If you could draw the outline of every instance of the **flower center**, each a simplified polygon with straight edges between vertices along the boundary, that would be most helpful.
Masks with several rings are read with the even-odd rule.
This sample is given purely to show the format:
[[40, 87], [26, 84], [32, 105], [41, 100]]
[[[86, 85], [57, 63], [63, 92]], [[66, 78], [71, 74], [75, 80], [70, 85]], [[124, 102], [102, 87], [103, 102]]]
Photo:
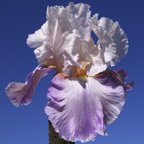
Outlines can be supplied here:
[[86, 69], [88, 64], [90, 63], [87, 62], [81, 62], [80, 65], [81, 63], [81, 67], [72, 66], [74, 67], [72, 67], [70, 77], [74, 77], [83, 81], [87, 81], [88, 76], [87, 73]]

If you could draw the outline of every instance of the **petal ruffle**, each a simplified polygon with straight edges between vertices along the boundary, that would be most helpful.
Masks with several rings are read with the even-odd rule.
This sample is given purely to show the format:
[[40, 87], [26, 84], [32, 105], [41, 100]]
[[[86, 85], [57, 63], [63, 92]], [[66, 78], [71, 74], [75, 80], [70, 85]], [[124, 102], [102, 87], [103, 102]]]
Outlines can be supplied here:
[[27, 40], [27, 45], [32, 48], [35, 48], [34, 52], [36, 57], [38, 61], [41, 65], [55, 65], [53, 53], [51, 47], [51, 41], [49, 37], [49, 40], [47, 36], [48, 34], [48, 22], [45, 22], [41, 27], [39, 30], [35, 31], [35, 33], [33, 34], [29, 34]]
[[70, 2], [68, 6], [66, 8], [69, 15], [69, 19], [72, 29], [73, 29], [77, 30], [79, 35], [80, 35], [83, 40], [88, 41], [90, 40], [91, 36], [90, 34], [89, 19], [91, 15], [91, 11], [89, 10], [90, 6], [86, 4], [81, 3], [77, 4], [75, 4], [72, 2]]
[[104, 56], [105, 64], [106, 62], [108, 66], [113, 66], [118, 62], [120, 58], [126, 55], [128, 51], [128, 40], [124, 32], [120, 27], [119, 23], [117, 22], [113, 22], [111, 19], [103, 17], [98, 20], [97, 17], [94, 16], [92, 19], [92, 22], [91, 27], [94, 32], [97, 36], [99, 40], [98, 41], [98, 45], [100, 45], [102, 49], [102, 52]]
[[[47, 19], [46, 23], [37, 31], [35, 33], [28, 36], [27, 43], [30, 47], [36, 48], [34, 51], [40, 65], [47, 65], [45, 66], [54, 65], [57, 67], [57, 72], [65, 72], [68, 66], [70, 68], [72, 65], [81, 67], [81, 63], [84, 62], [88, 63], [89, 61], [89, 66], [87, 70], [85, 70], [89, 72], [87, 74], [91, 76], [103, 71], [109, 66], [114, 66], [121, 57], [125, 56], [128, 50], [128, 41], [126, 36], [123, 30], [119, 26], [118, 22], [113, 22], [111, 19], [103, 17], [98, 20], [98, 14], [95, 14], [91, 19], [91, 11], [89, 10], [90, 6], [86, 4], [81, 3], [77, 4], [71, 3], [66, 7], [60, 6], [48, 7], [46, 15]], [[91, 30], [97, 35], [98, 39], [96, 47], [91, 36]], [[96, 52], [96, 56], [95, 54], [94, 50]]]
[[54, 65], [58, 67], [58, 69], [62, 69], [63, 63], [63, 58], [62, 54], [63, 50], [62, 48], [63, 44], [65, 41], [65, 39], [70, 31], [71, 30], [68, 19], [68, 14], [65, 9], [64, 7], [60, 6], [58, 7], [48, 7], [47, 12], [47, 20], [45, 24], [38, 30], [33, 34], [31, 34], [28, 36], [27, 43], [30, 47], [36, 48], [34, 52], [38, 61], [41, 65]]
[[124, 104], [125, 99], [125, 93], [124, 89], [121, 85], [113, 87], [109, 84], [109, 86], [103, 84], [96, 78], [88, 77], [86, 81], [82, 79], [77, 79], [73, 78], [69, 79], [63, 77], [59, 74], [53, 78], [51, 86], [48, 91], [48, 103], [45, 109], [45, 111], [48, 117], [56, 131], [63, 138], [68, 141], [76, 141], [78, 140], [83, 142], [94, 140], [97, 134], [105, 135], [105, 125], [117, 118]]
[[[97, 75], [96, 76], [97, 80], [102, 84], [106, 86], [112, 86], [110, 87], [115, 88], [119, 86], [122, 86], [125, 94], [125, 96], [127, 92], [133, 88], [134, 84], [134, 82], [133, 81], [127, 82], [126, 83], [127, 74], [125, 70], [121, 69], [122, 70], [119, 70], [115, 72], [111, 70], [107, 70]], [[104, 114], [104, 120], [106, 125], [111, 124], [115, 120], [122, 109], [124, 102], [124, 97], [122, 98], [121, 96], [121, 99], [117, 99], [117, 97], [114, 97], [118, 100], [117, 107], [119, 110], [120, 111], [116, 114], [113, 110], [112, 111], [110, 107], [114, 107], [112, 106], [115, 105], [114, 100], [113, 98], [113, 101], [108, 101], [104, 99], [103, 100], [103, 105], [105, 105], [104, 110], [103, 108]]]
[[126, 82], [127, 74], [127, 72], [126, 71], [122, 69], [115, 71], [113, 71], [109, 69], [107, 69], [107, 70], [103, 72], [98, 74], [99, 75], [96, 75], [97, 78], [102, 84], [107, 85], [111, 84], [111, 86], [115, 86], [114, 87], [119, 85], [123, 86], [123, 87], [125, 91], [126, 92], [130, 91], [133, 87], [134, 85], [134, 81]]
[[89, 26], [89, 22], [91, 12], [89, 10], [89, 5], [81, 3], [74, 5], [74, 3], [70, 3], [66, 8], [62, 6], [48, 7], [47, 12], [47, 22], [37, 31], [34, 34], [30, 34], [27, 40], [27, 44], [31, 47], [36, 48], [34, 52], [38, 61], [41, 65], [54, 65], [58, 68], [58, 72], [62, 72], [62, 70], [65, 66], [65, 65], [69, 66], [74, 65], [80, 65], [80, 63], [78, 62], [85, 61], [92, 61], [90, 54], [91, 47], [95, 48], [94, 47], [94, 44], [90, 42], [92, 41], [91, 36], [91, 31]]
[[27, 43], [31, 48], [35, 48], [39, 47], [43, 44], [46, 43], [47, 37], [47, 32], [46, 34], [47, 30], [48, 25], [47, 22], [45, 23], [40, 27], [42, 28], [38, 30], [33, 34], [29, 34], [27, 41]]
[[15, 82], [13, 82], [9, 83], [5, 90], [6, 94], [14, 106], [15, 105], [17, 107], [21, 105], [28, 105], [31, 101], [33, 94], [37, 85], [41, 78], [47, 75], [51, 69], [52, 68], [43, 68], [39, 66], [37, 67], [36, 67], [34, 71], [28, 74], [27, 78], [25, 83]]
[[106, 70], [107, 68], [107, 66], [103, 59], [103, 55], [101, 53], [101, 49], [98, 47], [93, 47], [93, 48], [90, 53], [92, 58], [92, 62], [88, 70], [87, 75], [89, 76], [93, 76], [97, 74]]

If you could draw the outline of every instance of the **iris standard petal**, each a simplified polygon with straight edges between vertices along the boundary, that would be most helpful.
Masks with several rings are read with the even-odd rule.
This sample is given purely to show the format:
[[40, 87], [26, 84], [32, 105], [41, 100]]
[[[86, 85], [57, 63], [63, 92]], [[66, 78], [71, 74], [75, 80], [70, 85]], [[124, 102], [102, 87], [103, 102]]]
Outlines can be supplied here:
[[70, 26], [68, 22], [69, 22], [67, 16], [68, 18], [68, 14], [66, 12], [65, 8], [60, 6], [58, 7], [48, 7], [47, 12], [47, 19], [48, 19], [44, 25], [38, 30], [33, 34], [31, 34], [28, 36], [27, 43], [29, 46], [35, 48], [35, 50], [34, 52], [38, 61], [40, 64], [41, 65], [54, 65], [58, 67], [58, 69], [62, 69], [63, 63], [63, 57], [62, 55], [63, 49], [61, 48], [69, 31], [70, 31]]
[[89, 76], [93, 76], [97, 74], [106, 70], [107, 68], [107, 66], [105, 62], [104, 61], [102, 53], [101, 55], [101, 51], [100, 47], [94, 47], [91, 51], [92, 62], [88, 70], [87, 75]]
[[46, 42], [47, 38], [47, 29], [48, 25], [46, 21], [41, 27], [42, 28], [38, 30], [33, 34], [29, 34], [27, 40], [27, 45], [29, 45], [29, 47], [34, 48], [40, 47], [42, 45]]
[[106, 62], [108, 66], [114, 66], [120, 59], [122, 57], [126, 55], [128, 51], [128, 40], [124, 32], [120, 26], [118, 22], [112, 22], [114, 21], [110, 19], [105, 17], [100, 18], [99, 20], [94, 17], [92, 18], [93, 24], [91, 26], [92, 29], [97, 36], [99, 40], [98, 41], [98, 45], [100, 45], [102, 49], [102, 52], [104, 56], [105, 64]]
[[[91, 12], [89, 10], [89, 5], [81, 3], [75, 5], [71, 2], [67, 7], [59, 6], [49, 7], [48, 6], [46, 16], [47, 14], [47, 20], [45, 24], [38, 30], [33, 34], [28, 35], [27, 43], [29, 46], [35, 48], [34, 52], [38, 61], [41, 65], [54, 65], [58, 68], [58, 72], [62, 72], [64, 65], [71, 65], [71, 63], [75, 64], [76, 66], [81, 61], [92, 61], [91, 58], [89, 50], [92, 44], [91, 41], [91, 32], [88, 21], [90, 17]], [[67, 62], [64, 61], [69, 61]]]
[[116, 119], [120, 112], [124, 104], [125, 93], [124, 89], [121, 85], [113, 87], [109, 84], [110, 85], [104, 85], [96, 78], [91, 77], [87, 77], [87, 80], [72, 78], [68, 79], [63, 77], [59, 74], [54, 77], [52, 81], [51, 86], [48, 91], [48, 103], [45, 109], [47, 115], [53, 126], [60, 136], [66, 140], [71, 141], [76, 141], [78, 140], [83, 142], [95, 140], [96, 134], [105, 135], [105, 125]]
[[70, 24], [71, 22], [72, 29], [76, 29], [83, 40], [88, 41], [90, 40], [91, 36], [90, 34], [89, 19], [91, 15], [91, 11], [89, 10], [90, 6], [86, 4], [82, 3], [75, 4], [72, 2], [70, 2], [68, 6], [66, 8], [68, 12], [69, 16]]
[[15, 82], [13, 82], [9, 83], [5, 90], [6, 94], [14, 106], [15, 105], [17, 107], [21, 105], [28, 105], [31, 101], [33, 94], [37, 85], [41, 78], [47, 75], [51, 69], [52, 68], [43, 68], [39, 66], [37, 67], [36, 67], [34, 71], [28, 74], [27, 78], [25, 83]]
[[55, 65], [55, 63], [52, 49], [51, 48], [51, 42], [50, 37], [48, 41], [48, 22], [46, 22], [41, 26], [42, 27], [33, 34], [29, 34], [27, 40], [27, 45], [32, 48], [35, 48], [34, 52], [36, 57], [38, 61], [41, 65]]

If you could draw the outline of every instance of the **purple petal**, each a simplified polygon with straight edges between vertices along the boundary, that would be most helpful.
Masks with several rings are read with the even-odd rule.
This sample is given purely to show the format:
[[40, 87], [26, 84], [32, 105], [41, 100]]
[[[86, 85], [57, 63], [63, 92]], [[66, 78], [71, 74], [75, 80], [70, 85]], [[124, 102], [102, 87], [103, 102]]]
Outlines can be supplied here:
[[71, 79], [65, 78], [57, 74], [53, 79], [50, 87], [48, 91], [48, 103], [45, 109], [45, 111], [48, 117], [56, 131], [63, 138], [68, 141], [75, 141], [80, 140], [78, 141], [84, 142], [94, 140], [97, 134], [102, 135], [106, 135], [105, 125], [111, 123], [116, 119], [120, 112], [124, 104], [125, 91], [122, 86], [117, 86], [113, 87], [104, 85], [97, 80], [97, 78], [88, 77], [86, 81], [82, 79], [70, 78]]
[[111, 70], [107, 69], [107, 70], [95, 76], [97, 77], [99, 81], [105, 85], [117, 86], [119, 85], [123, 86], [123, 87], [125, 91], [126, 92], [130, 91], [133, 87], [134, 86], [134, 82], [133, 81], [127, 82], [126, 83], [126, 79], [128, 75], [126, 71], [122, 69], [119, 70], [115, 72]]
[[41, 78], [47, 75], [51, 69], [49, 68], [43, 68], [39, 66], [37, 66], [34, 70], [34, 71], [29, 73], [28, 75], [25, 83], [15, 82], [13, 82], [9, 83], [5, 90], [6, 94], [10, 100], [13, 104], [14, 105], [17, 107], [21, 105], [28, 105], [31, 101], [33, 94], [37, 85]]
[[117, 73], [118, 73], [120, 77], [122, 82], [123, 82], [123, 86], [126, 92], [127, 92], [131, 90], [132, 90], [132, 89], [134, 86], [135, 82], [134, 81], [126, 82], [126, 79], [128, 75], [126, 71], [122, 69], [118, 70]]
[[119, 69], [117, 72], [121, 77], [124, 81], [126, 79], [128, 75], [126, 71], [122, 69]]

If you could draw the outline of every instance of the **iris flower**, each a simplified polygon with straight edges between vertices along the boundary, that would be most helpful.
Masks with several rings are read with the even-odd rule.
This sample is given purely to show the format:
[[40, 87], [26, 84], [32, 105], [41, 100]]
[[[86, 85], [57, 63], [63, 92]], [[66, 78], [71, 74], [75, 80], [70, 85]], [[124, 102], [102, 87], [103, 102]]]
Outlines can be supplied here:
[[[77, 4], [71, 3], [67, 7], [59, 6], [47, 7], [46, 17], [47, 19], [40, 29], [35, 32], [36, 33], [28, 35], [27, 43], [29, 47], [34, 48], [34, 53], [38, 62], [38, 66], [31, 72], [28, 75], [25, 83], [15, 82], [11, 82], [6, 88], [6, 93], [10, 100], [15, 106], [28, 105], [31, 101], [36, 87], [41, 78], [47, 75], [51, 69], [56, 70], [56, 74], [53, 78], [47, 94], [48, 102], [45, 108], [45, 111], [56, 132], [58, 132], [60, 137], [68, 141], [79, 141], [84, 142], [94, 140], [97, 135], [106, 135], [106, 126], [114, 122], [120, 113], [124, 105], [127, 92], [133, 87], [133, 83], [125, 81], [127, 74], [124, 70], [113, 71], [108, 68], [114, 66], [121, 58], [127, 54], [128, 50], [128, 41], [126, 36], [119, 23], [105, 17], [99, 18], [97, 13], [91, 17], [91, 13], [89, 5], [81, 3]], [[97, 43], [92, 36], [93, 32], [97, 38]]]

